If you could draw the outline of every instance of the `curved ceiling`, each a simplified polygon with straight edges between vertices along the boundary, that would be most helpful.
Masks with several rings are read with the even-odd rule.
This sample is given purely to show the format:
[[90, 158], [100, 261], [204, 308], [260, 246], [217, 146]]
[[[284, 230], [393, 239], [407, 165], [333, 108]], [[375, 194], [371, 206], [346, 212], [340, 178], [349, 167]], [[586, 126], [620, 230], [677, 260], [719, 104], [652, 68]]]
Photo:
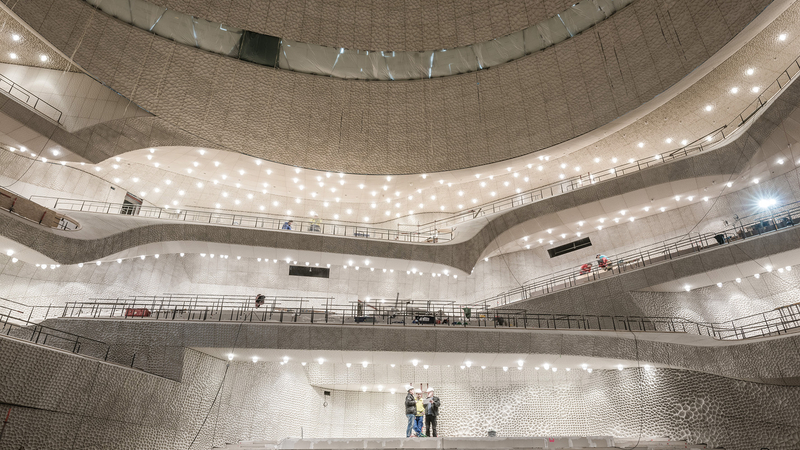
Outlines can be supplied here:
[[331, 47], [395, 51], [421, 51], [464, 46], [505, 36], [547, 19], [572, 6], [574, 0], [383, 0], [369, 2], [342, 0], [315, 0], [297, 1], [275, 0], [225, 1], [190, 0], [148, 0], [155, 4], [179, 11], [204, 19], [283, 38]]
[[102, 14], [80, 0], [33, 0], [17, 5], [13, 11], [94, 76], [173, 125], [212, 142], [223, 143], [219, 147], [294, 166], [352, 173], [392, 174], [434, 172], [476, 166], [527, 154], [593, 130], [653, 98], [708, 58], [751, 20], [766, 2], [737, 2], [735, 10], [684, 0], [667, 7], [654, 0], [640, 0], [585, 33], [553, 47], [490, 70], [440, 79], [390, 83], [347, 81], [273, 70], [210, 54], [158, 38]]
[[553, 17], [510, 35], [464, 47], [454, 47], [425, 51], [388, 51], [325, 46], [257, 33], [206, 20], [177, 11], [157, 6], [145, 0], [85, 0], [101, 11], [144, 30], [191, 47], [265, 66], [337, 78], [382, 81], [421, 79], [456, 75], [495, 67], [563, 41], [581, 33], [630, 4], [634, 0], [582, 0]]

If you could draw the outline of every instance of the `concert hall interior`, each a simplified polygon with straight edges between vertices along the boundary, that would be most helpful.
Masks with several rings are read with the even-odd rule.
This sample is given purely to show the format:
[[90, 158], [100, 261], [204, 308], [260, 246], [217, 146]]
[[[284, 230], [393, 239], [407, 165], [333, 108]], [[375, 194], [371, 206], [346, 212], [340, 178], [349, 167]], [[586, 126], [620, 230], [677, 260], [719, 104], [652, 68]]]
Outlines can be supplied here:
[[457, 449], [678, 448], [794, 450], [800, 447], [800, 209], [800, 41], [800, 1], [775, 0], [0, 0], [0, 449]]

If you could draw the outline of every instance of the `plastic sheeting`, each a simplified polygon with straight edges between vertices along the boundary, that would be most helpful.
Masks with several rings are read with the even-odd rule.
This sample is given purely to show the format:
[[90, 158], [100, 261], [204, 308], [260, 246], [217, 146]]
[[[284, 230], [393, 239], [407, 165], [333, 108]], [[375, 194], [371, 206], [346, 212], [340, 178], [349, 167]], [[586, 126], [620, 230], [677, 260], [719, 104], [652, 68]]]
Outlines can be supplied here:
[[500, 38], [463, 47], [423, 52], [391, 52], [338, 49], [283, 39], [278, 66], [283, 69], [348, 79], [381, 80], [404, 80], [439, 77], [476, 71], [508, 62], [558, 43], [578, 34], [610, 16], [634, 0], [582, 0], [557, 15], [523, 30]]
[[238, 55], [239, 44], [242, 36], [242, 30], [196, 18], [190, 15], [154, 5], [142, 0], [85, 0], [90, 4], [110, 15], [139, 28], [151, 31], [157, 35], [170, 39], [180, 43], [223, 55], [232, 56]]
[[[563, 41], [582, 32], [634, 1], [632, 0], [581, 0], [559, 14], [518, 32], [496, 39], [458, 48], [419, 52], [409, 51], [404, 52], [370, 51], [328, 47], [283, 39], [280, 43], [277, 66], [283, 69], [346, 79], [379, 80], [404, 80], [440, 77], [471, 72], [509, 62]], [[238, 56], [243, 31], [148, 3], [144, 0], [85, 0], [108, 14], [168, 39], [212, 52], [230, 56]]]

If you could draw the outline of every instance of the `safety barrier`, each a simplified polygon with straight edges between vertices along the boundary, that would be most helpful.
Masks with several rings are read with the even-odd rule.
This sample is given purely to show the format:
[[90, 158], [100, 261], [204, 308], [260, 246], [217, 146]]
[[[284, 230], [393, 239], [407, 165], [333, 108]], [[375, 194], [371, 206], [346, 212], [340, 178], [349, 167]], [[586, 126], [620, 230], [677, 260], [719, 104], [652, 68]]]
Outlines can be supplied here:
[[480, 305], [484, 307], [501, 306], [547, 294], [595, 281], [638, 268], [669, 261], [680, 256], [710, 250], [729, 243], [772, 232], [782, 230], [800, 223], [800, 202], [794, 202], [777, 207], [769, 207], [765, 213], [743, 217], [733, 226], [716, 232], [685, 235], [652, 244], [639, 248], [606, 256], [607, 263], [597, 262], [590, 267], [570, 268], [536, 278], [526, 282], [521, 286], [498, 295], [472, 303], [473, 306]]
[[676, 317], [658, 317], [574, 314], [538, 314], [519, 309], [495, 309], [475, 308], [447, 301], [382, 299], [355, 302], [345, 305], [333, 303], [331, 298], [318, 298], [315, 306], [312, 301], [277, 297], [268, 297], [262, 305], [256, 306], [255, 296], [200, 296], [172, 294], [174, 295], [142, 298], [99, 299], [66, 303], [59, 318], [173, 321], [199, 321], [265, 323], [331, 324], [361, 326], [417, 326], [477, 328], [510, 328], [538, 330], [571, 330], [682, 333], [706, 336], [720, 340], [736, 340], [785, 334], [800, 327], [800, 304], [789, 305], [723, 323], [698, 322]]

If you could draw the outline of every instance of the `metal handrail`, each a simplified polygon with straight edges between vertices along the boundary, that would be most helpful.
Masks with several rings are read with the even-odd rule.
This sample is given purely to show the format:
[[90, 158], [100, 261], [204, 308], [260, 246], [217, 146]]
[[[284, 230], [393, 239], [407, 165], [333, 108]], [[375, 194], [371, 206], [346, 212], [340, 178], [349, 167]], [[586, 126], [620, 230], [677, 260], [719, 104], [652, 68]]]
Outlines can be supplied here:
[[634, 249], [607, 256], [608, 261], [605, 267], [600, 267], [600, 261], [587, 270], [570, 268], [529, 280], [519, 287], [494, 296], [471, 303], [470, 305], [481, 305], [485, 307], [495, 307], [533, 298], [613, 276], [637, 268], [669, 261], [680, 256], [709, 250], [731, 242], [779, 230], [800, 223], [800, 202], [794, 202], [775, 207], [771, 207], [765, 213], [746, 216], [742, 219], [757, 218], [746, 223], [740, 219], [737, 225], [715, 232], [684, 235]]
[[[800, 55], [757, 97], [749, 104], [730, 122], [695, 140], [680, 148], [619, 165], [613, 168], [594, 173], [581, 174], [561, 181], [509, 196], [455, 214], [448, 218], [417, 225], [417, 231], [403, 231], [334, 223], [325, 223], [327, 230], [322, 230], [323, 234], [348, 235], [351, 230], [354, 237], [371, 238], [373, 233], [380, 239], [431, 243], [446, 242], [452, 239], [455, 225], [484, 216], [521, 206], [589, 186], [621, 176], [630, 174], [659, 164], [671, 162], [704, 151], [708, 146], [717, 144], [738, 130], [764, 106], [768, 103], [800, 73]], [[259, 227], [259, 219], [263, 220], [262, 226], [269, 221], [271, 228], [280, 228], [289, 218], [274, 218], [256, 215], [240, 215], [235, 213], [196, 211], [192, 211], [191, 217], [199, 222], [205, 222], [208, 216], [208, 222], [236, 226], [238, 217], [252, 222], [252, 227]], [[149, 206], [125, 205], [129, 214], [135, 215], [144, 208], [152, 216], [161, 218], [162, 214], [176, 214], [168, 208], [161, 208]], [[310, 220], [301, 220], [299, 230], [311, 230], [321, 222]], [[122, 205], [94, 202], [98, 209], [117, 207]], [[55, 198], [56, 202], [61, 201], [85, 202], [81, 200]], [[37, 198], [53, 199], [52, 197], [34, 196], [30, 199]]]
[[[25, 205], [29, 202], [36, 203], [32, 200], [21, 196], [15, 192], [4, 188], [0, 188], [0, 196], [10, 200], [4, 203], [0, 208], [26, 220], [38, 223], [49, 227], [53, 216], [58, 219], [58, 223], [50, 228], [54, 228], [66, 231], [78, 230], [79, 226], [77, 222], [65, 215], [60, 215], [47, 208], [40, 216], [41, 211], [36, 211], [36, 214], [32, 216], [30, 209]], [[27, 212], [27, 216], [19, 213], [20, 208], [23, 212]], [[52, 213], [52, 216], [48, 217], [48, 213]], [[40, 204], [39, 206], [45, 206]]]
[[[417, 326], [421, 325], [478, 328], [504, 328], [652, 332], [684, 333], [705, 336], [720, 340], [736, 340], [785, 334], [800, 327], [800, 304], [791, 304], [768, 311], [725, 322], [699, 322], [677, 317], [657, 317], [583, 314], [531, 313], [521, 309], [477, 309], [453, 303], [431, 305], [428, 301], [356, 302], [346, 305], [334, 304], [331, 299], [315, 304], [298, 302], [286, 303], [269, 300], [279, 297], [270, 297], [260, 306], [256, 306], [254, 296], [225, 296], [229, 300], [222, 302], [222, 296], [206, 296], [172, 294], [168, 296], [154, 296], [158, 301], [136, 298], [98, 299], [81, 302], [69, 302], [63, 309], [61, 318], [143, 320], [240, 322], [263, 323], [293, 323], [316, 324]], [[180, 304], [171, 300], [178, 296], [186, 298], [207, 297], [209, 304], [188, 302]]]
[[46, 326], [13, 316], [9, 313], [0, 313], [0, 334], [20, 339], [27, 339], [34, 343], [57, 348], [86, 356], [90, 356], [108, 361], [110, 346], [101, 341]]
[[619, 165], [613, 168], [594, 173], [589, 173], [571, 177], [561, 181], [502, 198], [455, 214], [451, 217], [418, 225], [417, 232], [451, 228], [458, 224], [484, 216], [565, 193], [597, 183], [642, 170], [663, 163], [671, 162], [705, 150], [708, 146], [717, 144], [737, 131], [763, 107], [767, 104], [800, 73], [800, 56], [797, 56], [757, 98], [750, 103], [731, 121], [707, 134], [677, 149], [661, 153], [651, 157], [644, 158]]
[[[454, 232], [428, 232], [404, 231], [360, 225], [324, 222], [316, 220], [296, 220], [292, 218], [261, 215], [251, 215], [197, 210], [164, 208], [153, 206], [100, 202], [86, 200], [36, 196], [31, 196], [30, 200], [39, 199], [55, 200], [52, 209], [83, 212], [134, 216], [157, 219], [175, 220], [198, 223], [295, 232], [302, 232], [358, 238], [387, 240], [400, 242], [431, 243], [446, 242], [453, 239]], [[285, 228], [289, 221], [293, 222], [290, 229]]]
[[42, 99], [0, 73], [0, 89], [8, 93], [15, 98], [31, 108], [44, 114], [59, 124], [63, 115], [61, 111]]

